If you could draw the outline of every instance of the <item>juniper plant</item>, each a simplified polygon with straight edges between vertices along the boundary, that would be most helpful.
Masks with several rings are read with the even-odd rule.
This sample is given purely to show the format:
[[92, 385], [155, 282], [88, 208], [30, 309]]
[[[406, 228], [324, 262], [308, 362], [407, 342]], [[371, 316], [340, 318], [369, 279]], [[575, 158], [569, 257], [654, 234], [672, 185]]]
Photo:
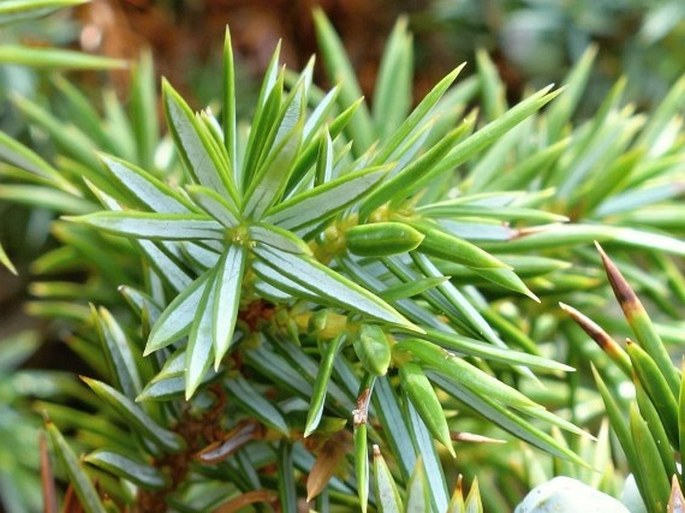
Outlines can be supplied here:
[[[573, 341], [551, 300], [562, 296], [594, 309], [597, 259], [586, 248], [595, 239], [626, 249], [625, 263], [640, 249], [673, 287], [673, 295], [682, 301], [682, 276], [671, 260], [656, 251], [685, 254], [677, 222], [669, 223], [677, 204], [681, 139], [677, 114], [685, 95], [679, 82], [650, 119], [620, 104], [621, 81], [594, 118], [575, 127], [572, 120], [593, 60], [591, 49], [569, 76], [563, 95], [549, 87], [531, 94], [510, 109], [493, 65], [484, 53], [478, 57], [478, 76], [455, 84], [460, 66], [417, 102], [411, 100], [412, 46], [405, 22], [400, 20], [388, 41], [371, 107], [361, 98], [354, 72], [329, 22], [320, 11], [315, 18], [323, 64], [334, 87], [324, 91], [313, 84], [313, 61], [298, 75], [281, 66], [276, 48], [249, 122], [237, 119], [235, 70], [229, 31], [225, 37], [220, 108], [195, 112], [169, 82], [161, 86], [168, 134], [161, 136], [153, 114], [156, 102], [149, 59], [135, 69], [129, 112], [108, 92], [104, 98], [104, 118], [74, 86], [61, 78], [55, 83], [72, 124], [67, 133], [60, 118], [48, 108], [22, 98], [14, 101], [34, 126], [51, 136], [55, 157], [48, 159], [8, 136], [0, 136], [4, 198], [48, 208], [63, 216], [52, 227], [61, 245], [34, 263], [34, 272], [45, 276], [71, 269], [89, 269], [86, 283], [34, 282], [34, 313], [57, 318], [69, 328], [69, 345], [94, 368], [71, 403], [39, 402], [58, 464], [55, 471], [69, 482], [66, 505], [80, 504], [87, 511], [237, 511], [241, 508], [295, 512], [307, 500], [316, 511], [479, 511], [477, 484], [465, 500], [455, 469], [469, 469], [469, 461], [455, 463], [455, 445], [469, 440], [487, 442], [493, 425], [576, 468], [587, 466], [576, 450], [587, 433], [551, 410], [573, 404], [576, 386], [554, 403], [540, 393], [539, 381], [558, 382], [572, 369], [545, 339], [554, 340], [555, 327]], [[669, 290], [634, 265], [629, 267], [647, 291]], [[43, 464], [46, 503], [56, 503], [51, 471]], [[492, 507], [515, 503], [492, 489], [483, 498]], [[484, 114], [466, 109], [480, 91]], [[667, 301], [659, 302], [665, 317], [673, 313]], [[579, 425], [584, 419], [574, 407], [571, 417]]]
[[631, 469], [644, 504], [642, 509], [650, 512], [675, 511], [682, 507], [682, 471], [676, 462], [681, 461], [680, 452], [682, 445], [682, 421], [684, 398], [681, 371], [672, 361], [646, 310], [618, 268], [598, 245], [599, 250], [609, 281], [636, 340], [627, 339], [625, 348], [614, 340], [603, 328], [574, 308], [562, 303], [561, 306], [602, 349], [634, 385], [633, 397], [626, 397], [606, 383], [609, 379], [606, 369], [592, 369], [612, 426]]

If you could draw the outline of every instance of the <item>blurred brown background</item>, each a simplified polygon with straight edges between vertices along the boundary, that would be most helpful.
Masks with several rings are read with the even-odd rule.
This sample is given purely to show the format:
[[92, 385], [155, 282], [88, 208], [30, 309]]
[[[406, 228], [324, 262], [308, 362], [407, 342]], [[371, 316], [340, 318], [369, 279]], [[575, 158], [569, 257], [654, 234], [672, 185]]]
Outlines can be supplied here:
[[[78, 16], [83, 25], [80, 36], [80, 44], [85, 51], [134, 60], [141, 50], [148, 46], [152, 49], [160, 74], [167, 77], [186, 94], [194, 92], [190, 85], [203, 64], [217, 58], [226, 25], [230, 26], [235, 50], [245, 72], [254, 78], [265, 68], [276, 44], [282, 39], [282, 60], [292, 69], [301, 69], [317, 50], [312, 20], [312, 10], [317, 6], [325, 10], [344, 42], [365, 93], [371, 92], [384, 42], [398, 16], [423, 12], [429, 7], [429, 0], [374, 0], [216, 0], [194, 1], [96, 0], [80, 8]], [[445, 57], [447, 50], [429, 41], [431, 35], [424, 35], [421, 46], [431, 46], [431, 51], [419, 63], [421, 70], [418, 88], [429, 87], [435, 78], [458, 63]]]

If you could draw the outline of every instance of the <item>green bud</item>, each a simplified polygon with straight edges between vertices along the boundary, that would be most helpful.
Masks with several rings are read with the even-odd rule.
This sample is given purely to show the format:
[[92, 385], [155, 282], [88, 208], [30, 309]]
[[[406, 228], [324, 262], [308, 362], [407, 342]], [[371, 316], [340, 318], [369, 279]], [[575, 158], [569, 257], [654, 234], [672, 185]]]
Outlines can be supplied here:
[[433, 388], [421, 367], [415, 363], [407, 362], [400, 367], [400, 384], [433, 436], [449, 450], [450, 454], [454, 457], [455, 453], [451, 442], [449, 429], [446, 418], [439, 400]]
[[317, 335], [321, 333], [325, 329], [327, 322], [329, 311], [330, 310], [324, 309], [316, 312], [310, 317], [308, 325], [308, 333], [311, 335]]
[[314, 335], [323, 340], [328, 340], [333, 338], [340, 334], [346, 327], [347, 317], [337, 313], [329, 309], [324, 309], [314, 313], [309, 319], [308, 326], [308, 334]]
[[420, 244], [419, 251], [428, 255], [439, 258], [471, 268], [480, 269], [487, 269], [508, 268], [508, 266], [493, 256], [471, 243], [456, 236], [431, 226], [426, 223], [421, 223], [416, 226], [422, 231], [425, 238]]
[[424, 237], [420, 232], [408, 225], [397, 222], [380, 222], [356, 226], [346, 230], [346, 245], [349, 251], [355, 254], [363, 256], [384, 256], [411, 251], [420, 245]]
[[391, 348], [387, 337], [381, 328], [376, 325], [362, 325], [359, 336], [354, 342], [353, 346], [358, 357], [367, 372], [376, 376], [381, 376], [386, 374], [391, 360]]

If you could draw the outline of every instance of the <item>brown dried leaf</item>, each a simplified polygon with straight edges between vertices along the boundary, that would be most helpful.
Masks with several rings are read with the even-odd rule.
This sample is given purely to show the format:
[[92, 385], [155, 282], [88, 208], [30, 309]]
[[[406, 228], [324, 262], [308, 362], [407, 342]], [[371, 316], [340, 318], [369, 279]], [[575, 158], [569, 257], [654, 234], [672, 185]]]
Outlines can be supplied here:
[[276, 492], [269, 490], [255, 490], [240, 495], [225, 503], [213, 511], [213, 513], [233, 513], [241, 510], [249, 505], [257, 503], [275, 503], [278, 499], [278, 495]]
[[44, 513], [58, 513], [58, 507], [54, 476], [48, 452], [47, 440], [43, 434], [41, 434], [39, 440], [41, 476], [42, 489]]
[[325, 441], [318, 451], [317, 458], [308, 476], [306, 485], [307, 495], [307, 503], [314, 498], [323, 490], [340, 465], [349, 449], [349, 441], [347, 437], [337, 435]]
[[591, 319], [576, 309], [562, 302], [559, 303], [560, 308], [570, 316], [586, 334], [590, 336], [610, 358], [616, 362], [627, 376], [632, 376], [630, 358], [616, 341], [600, 326]]
[[447, 510], [447, 513], [463, 513], [465, 510], [465, 504], [463, 490], [463, 477], [460, 473], [458, 476], [456, 485]]
[[74, 487], [70, 484], [67, 489], [64, 499], [62, 510], [63, 513], [85, 513], [83, 508], [75, 492]]
[[490, 443], [501, 444], [506, 443], [506, 440], [492, 438], [472, 433], [464, 432], [451, 432], [451, 438], [453, 441], [457, 441], [477, 443]]
[[206, 464], [214, 464], [224, 460], [234, 453], [239, 449], [249, 442], [256, 439], [261, 439], [264, 435], [264, 428], [257, 421], [247, 421], [241, 423], [227, 433], [222, 439], [211, 444], [195, 454], [195, 458]]
[[681, 489], [680, 484], [676, 475], [672, 477], [671, 487], [671, 491], [667, 508], [667, 513], [685, 513], [685, 498]]

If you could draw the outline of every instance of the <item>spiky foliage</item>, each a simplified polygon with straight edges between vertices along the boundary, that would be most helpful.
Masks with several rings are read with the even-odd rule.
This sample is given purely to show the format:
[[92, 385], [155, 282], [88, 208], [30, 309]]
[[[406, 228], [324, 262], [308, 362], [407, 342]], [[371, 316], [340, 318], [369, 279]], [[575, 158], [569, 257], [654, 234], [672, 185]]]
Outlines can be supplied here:
[[[3, 28], [3, 44], [0, 44], [0, 64], [5, 65], [11, 64], [29, 66], [33, 68], [62, 69], [109, 69], [122, 67], [125, 63], [111, 59], [83, 54], [78, 52], [41, 46], [37, 48], [11, 43], [26, 36], [21, 30], [29, 26], [35, 30], [38, 19], [61, 9], [85, 3], [89, 0], [42, 0], [38, 1], [14, 0], [0, 5], [0, 24]], [[0, 73], [3, 82], [0, 88], [0, 96], [4, 97], [11, 92], [25, 91], [33, 86], [35, 81], [15, 68], [4, 66]], [[20, 131], [13, 115], [4, 115], [2, 129], [15, 135]], [[16, 274], [16, 270], [0, 243], [0, 264]]]
[[[0, 405], [0, 433], [6, 441], [0, 449], [0, 503], [6, 511], [26, 511], [25, 504], [37, 511], [41, 506], [40, 500], [32, 492], [39, 489], [38, 452], [35, 447], [40, 426], [40, 420], [31, 416], [28, 402], [23, 400], [23, 394], [26, 390], [22, 390], [21, 383], [31, 386], [31, 381], [28, 375], [16, 369], [35, 349], [38, 344], [37, 338], [26, 333], [3, 341], [0, 347], [0, 394], [2, 398]], [[16, 425], [22, 425], [22, 430], [16, 429]]]
[[601, 348], [634, 385], [634, 392], [630, 394], [621, 393], [611, 386], [612, 376], [606, 368], [592, 369], [608, 415], [634, 477], [646, 508], [651, 513], [664, 511], [682, 496], [681, 488], [683, 483], [682, 470], [676, 467], [676, 462], [681, 460], [683, 437], [683, 418], [685, 399], [681, 370], [673, 363], [645, 308], [618, 268], [598, 245], [599, 251], [611, 286], [636, 341], [627, 338], [625, 347], [615, 341], [603, 328], [574, 308], [562, 303], [562, 307]]
[[[575, 127], [571, 121], [592, 63], [589, 52], [568, 78], [565, 94], [539, 113], [559, 92], [545, 88], [509, 108], [493, 64], [482, 54], [477, 77], [452, 86], [460, 67], [411, 108], [411, 39], [401, 21], [389, 39], [371, 109], [362, 99], [351, 67], [326, 18], [315, 14], [323, 62], [335, 87], [325, 92], [312, 84], [312, 64], [298, 75], [281, 68], [275, 51], [249, 124], [236, 119], [236, 87], [230, 36], [225, 41], [221, 113], [194, 112], [168, 82], [162, 88], [169, 138], [159, 139], [148, 63], [137, 70], [129, 118], [118, 102], [106, 95], [105, 123], [80, 93], [66, 82], [57, 83], [75, 125], [66, 133], [54, 113], [20, 98], [18, 107], [53, 139], [57, 156], [52, 162], [6, 136], [0, 138], [6, 196], [67, 215], [53, 226], [62, 245], [33, 266], [43, 273], [88, 267], [91, 279], [85, 284], [45, 282], [33, 286], [42, 299], [32, 309], [68, 322], [71, 346], [95, 369], [84, 381], [92, 393], [80, 412], [44, 403], [52, 446], [76, 495], [87, 512], [110, 508], [139, 511], [231, 511], [254, 503], [277, 504], [283, 512], [296, 512], [299, 500], [315, 500], [317, 511], [332, 507], [386, 511], [478, 511], [477, 491], [464, 504], [459, 486], [450, 504], [448, 491], [454, 480], [454, 441], [492, 442], [493, 425], [552, 455], [580, 474], [579, 428], [539, 405], [573, 406], [576, 393], [543, 396], [530, 377], [554, 383], [569, 367], [546, 340], [562, 341], [569, 331], [555, 309], [559, 296], [593, 309], [597, 260], [586, 248], [595, 239], [627, 249], [626, 260], [641, 250], [678, 280], [679, 272], [656, 249], [682, 255], [685, 247], [676, 237], [678, 228], [648, 215], [636, 229], [634, 216], [655, 211], [654, 204], [675, 210], [680, 141], [677, 111], [685, 95], [679, 83], [649, 120], [620, 103], [620, 82], [594, 118]], [[484, 501], [492, 507], [517, 501], [496, 493], [492, 475], [486, 475]], [[463, 112], [479, 90], [485, 116]], [[490, 463], [511, 469], [510, 451], [501, 451]], [[531, 480], [510, 471], [501, 480], [529, 485]], [[571, 438], [547, 432], [550, 424], [575, 433]], [[575, 422], [587, 419], [573, 407]]]

